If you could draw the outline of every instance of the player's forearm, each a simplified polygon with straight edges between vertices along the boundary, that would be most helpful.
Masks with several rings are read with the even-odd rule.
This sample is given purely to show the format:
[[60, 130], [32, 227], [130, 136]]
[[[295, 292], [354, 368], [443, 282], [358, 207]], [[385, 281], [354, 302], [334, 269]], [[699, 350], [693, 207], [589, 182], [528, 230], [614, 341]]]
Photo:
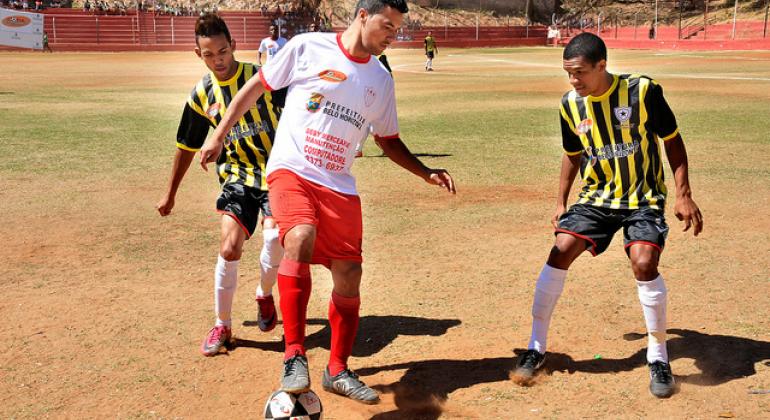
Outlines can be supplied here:
[[687, 152], [681, 136], [678, 136], [665, 142], [664, 144], [671, 169], [674, 175], [677, 197], [691, 196], [691, 191], [689, 181], [689, 173]]
[[265, 89], [258, 77], [251, 77], [246, 83], [237, 93], [231, 102], [224, 116], [223, 116], [210, 140], [216, 144], [222, 146], [226, 134], [263, 94]]
[[571, 188], [579, 168], [580, 155], [572, 156], [565, 154], [563, 156], [560, 174], [559, 193], [557, 199], [557, 206], [562, 206], [566, 208]]
[[181, 149], [177, 149], [174, 158], [172, 166], [172, 171], [168, 186], [167, 195], [174, 197], [187, 171], [188, 170], [195, 155], [195, 152], [193, 152]]
[[425, 180], [427, 180], [430, 176], [429, 169], [418, 159], [417, 159], [400, 139], [389, 139], [387, 140], [377, 141], [377, 143], [390, 160], [412, 173]]

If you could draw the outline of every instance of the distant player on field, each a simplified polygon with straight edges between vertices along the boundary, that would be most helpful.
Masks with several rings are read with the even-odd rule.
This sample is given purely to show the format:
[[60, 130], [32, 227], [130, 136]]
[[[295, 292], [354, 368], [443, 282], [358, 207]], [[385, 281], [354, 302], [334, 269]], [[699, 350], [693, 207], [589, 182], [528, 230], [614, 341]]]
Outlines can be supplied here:
[[[278, 240], [278, 230], [272, 218], [268, 199], [265, 166], [274, 141], [275, 131], [281, 110], [268, 93], [246, 105], [247, 115], [222, 127], [227, 139], [220, 145], [222, 153], [217, 163], [217, 171], [223, 190], [216, 203], [217, 211], [222, 214], [220, 251], [215, 271], [215, 300], [216, 324], [209, 332], [200, 349], [204, 355], [211, 356], [220, 352], [231, 338], [231, 307], [237, 283], [237, 272], [244, 242], [252, 236], [258, 222], [259, 212], [263, 213], [263, 246], [260, 257], [261, 266], [260, 283], [256, 292], [258, 326], [263, 331], [270, 331], [275, 327], [277, 318], [272, 292], [283, 251]], [[156, 206], [161, 216], [167, 216], [174, 206], [176, 192], [196, 152], [204, 143], [210, 127], [218, 127], [233, 97], [257, 72], [258, 68], [252, 64], [236, 62], [233, 54], [236, 45], [222, 19], [214, 14], [205, 14], [197, 20], [195, 29], [196, 45], [195, 51], [210, 70], [193, 89], [183, 112], [177, 135], [177, 149], [167, 193]]]
[[425, 53], [427, 60], [425, 66], [426, 71], [433, 71], [432, 62], [435, 56], [438, 55], [438, 50], [436, 42], [432, 35], [432, 31], [428, 31], [427, 35], [424, 40], [424, 45]]
[[[527, 382], [544, 363], [547, 333], [552, 313], [563, 288], [568, 268], [585, 249], [595, 256], [605, 251], [616, 231], [623, 228], [625, 247], [635, 276], [648, 334], [647, 360], [650, 372], [650, 391], [657, 397], [668, 397], [674, 393], [674, 382], [666, 347], [666, 287], [657, 267], [668, 231], [664, 211], [667, 193], [658, 138], [662, 140], [675, 179], [676, 191], [675, 214], [696, 236], [703, 230], [703, 219], [698, 207], [691, 197], [686, 149], [678, 130], [675, 117], [664, 98], [662, 86], [646, 76], [609, 73], [606, 68], [607, 51], [602, 39], [590, 33], [582, 33], [571, 40], [563, 52], [563, 66], [574, 89], [563, 96], [560, 107], [562, 139], [564, 151], [556, 211], [552, 219], [556, 236], [555, 243], [537, 281], [532, 309], [533, 322], [528, 351], [518, 360], [515, 375]], [[571, 186], [579, 170], [584, 184], [576, 204], [565, 211]]]
[[270, 35], [262, 40], [258, 49], [258, 64], [262, 66], [262, 57], [264, 53], [267, 62], [271, 59], [284, 47], [287, 42], [286, 38], [280, 36], [278, 28], [276, 25], [271, 25], [269, 29]]
[[[331, 336], [330, 360], [324, 372], [322, 383], [324, 389], [366, 403], [375, 403], [380, 400], [377, 392], [360, 381], [347, 365], [358, 327], [360, 300], [362, 223], [361, 206], [351, 171], [356, 143], [361, 140], [371, 124], [378, 143], [390, 159], [427, 182], [455, 192], [453, 180], [445, 170], [427, 168], [411, 153], [400, 139], [393, 80], [385, 68], [372, 55], [381, 54], [395, 38], [407, 9], [406, 0], [358, 0], [352, 24], [342, 34], [326, 33], [301, 34], [293, 38], [277, 56], [260, 70], [260, 77], [247, 83], [231, 104], [222, 124], [234, 122], [263, 92], [289, 86], [286, 106], [268, 166], [269, 194], [286, 253], [280, 264], [278, 282], [285, 337], [284, 371], [281, 383], [282, 390], [297, 393], [311, 388], [304, 345], [307, 306], [311, 290], [310, 264], [322, 264], [331, 270], [334, 285], [329, 305]], [[217, 158], [226, 131], [220, 126], [200, 151], [202, 167]]]

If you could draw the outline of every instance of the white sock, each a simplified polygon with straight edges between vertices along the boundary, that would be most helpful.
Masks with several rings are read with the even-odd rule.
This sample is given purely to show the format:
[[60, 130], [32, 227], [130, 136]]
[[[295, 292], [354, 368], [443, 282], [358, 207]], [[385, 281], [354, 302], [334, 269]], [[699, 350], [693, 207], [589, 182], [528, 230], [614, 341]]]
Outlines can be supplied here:
[[260, 282], [256, 291], [256, 296], [261, 297], [270, 296], [272, 293], [272, 289], [276, 282], [278, 269], [284, 252], [283, 248], [280, 244], [278, 227], [269, 229], [263, 229], [263, 245], [260, 256]]
[[652, 281], [637, 281], [639, 300], [642, 306], [644, 316], [648, 334], [648, 340], [647, 359], [648, 363], [659, 361], [668, 362], [668, 357], [666, 345], [666, 309], [667, 291], [663, 277], [660, 275]]
[[217, 325], [222, 325], [230, 327], [232, 323], [231, 318], [232, 303], [237, 284], [237, 271], [240, 260], [231, 261], [227, 261], [220, 255], [218, 258], [215, 270], [215, 286], [214, 290], [215, 300], [215, 310], [217, 317]]
[[532, 311], [533, 319], [531, 338], [528, 347], [544, 354], [546, 350], [547, 336], [549, 326], [552, 314], [558, 300], [563, 290], [567, 272], [567, 270], [558, 269], [545, 264], [537, 281]]

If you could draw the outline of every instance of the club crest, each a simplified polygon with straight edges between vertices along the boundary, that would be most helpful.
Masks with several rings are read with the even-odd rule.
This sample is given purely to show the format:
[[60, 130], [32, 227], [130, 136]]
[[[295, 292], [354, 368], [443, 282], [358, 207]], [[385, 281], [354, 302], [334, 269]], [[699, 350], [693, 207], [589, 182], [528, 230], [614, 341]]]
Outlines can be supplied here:
[[632, 108], [630, 107], [615, 107], [613, 111], [616, 118], [620, 123], [626, 122], [631, 118], [632, 114]]
[[221, 107], [220, 103], [217, 102], [208, 107], [207, 111], [206, 109], [206, 114], [210, 119], [214, 119], [219, 113]]

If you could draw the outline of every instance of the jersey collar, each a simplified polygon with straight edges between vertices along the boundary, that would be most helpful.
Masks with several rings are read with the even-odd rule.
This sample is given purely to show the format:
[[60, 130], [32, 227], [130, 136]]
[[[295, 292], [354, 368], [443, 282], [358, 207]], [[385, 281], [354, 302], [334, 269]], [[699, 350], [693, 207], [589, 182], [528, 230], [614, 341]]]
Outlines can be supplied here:
[[340, 49], [347, 58], [352, 61], [356, 63], [364, 64], [368, 63], [371, 58], [371, 55], [365, 58], [360, 58], [352, 56], [346, 49], [343, 45], [341, 41], [341, 33], [338, 33], [336, 37], [337, 44]]
[[214, 80], [216, 80], [219, 85], [223, 86], [232, 84], [236, 82], [240, 76], [243, 71], [243, 67], [244, 67], [242, 62], [238, 62], [238, 67], [236, 72], [233, 77], [227, 80], [223, 81], [218, 80], [212, 71], [212, 73], [211, 73]]
[[586, 97], [587, 100], [592, 101], [601, 101], [609, 97], [616, 88], [619, 82], [619, 78], [617, 74], [612, 74], [613, 78], [613, 82], [606, 92], [599, 96], [592, 96], [590, 95]]

